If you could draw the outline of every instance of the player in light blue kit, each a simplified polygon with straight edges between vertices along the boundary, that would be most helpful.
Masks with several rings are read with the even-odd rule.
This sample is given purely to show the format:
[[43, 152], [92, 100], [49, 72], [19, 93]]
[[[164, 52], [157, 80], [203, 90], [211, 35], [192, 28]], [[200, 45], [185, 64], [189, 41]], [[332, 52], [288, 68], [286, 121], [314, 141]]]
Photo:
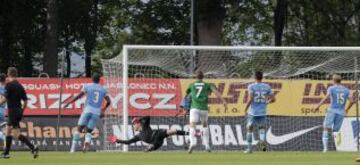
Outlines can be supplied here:
[[[2, 130], [5, 125], [6, 125], [5, 118], [5, 103], [1, 105], [0, 106], [0, 141], [1, 141], [5, 142], [5, 138], [6, 136], [4, 132]], [[0, 99], [4, 99], [5, 97], [5, 84], [6, 78], [5, 74], [0, 74]]]
[[[86, 100], [85, 104], [84, 109], [79, 119], [78, 124], [78, 131], [73, 134], [73, 139], [71, 148], [70, 152], [72, 153], [75, 152], [77, 143], [80, 139], [80, 133], [86, 128], [85, 140], [83, 148], [83, 152], [86, 152], [89, 146], [92, 136], [91, 134], [97, 123], [100, 118], [101, 112], [107, 109], [107, 108], [111, 103], [109, 96], [107, 96], [107, 90], [99, 84], [100, 80], [100, 74], [93, 74], [92, 79], [93, 83], [88, 84], [84, 85], [82, 91], [74, 98], [68, 103], [64, 106], [66, 107], [68, 106], [85, 95], [86, 95]], [[106, 101], [106, 105], [102, 109], [102, 105], [104, 98]]]
[[[249, 85], [248, 86], [249, 98], [245, 108], [245, 114], [247, 114], [247, 127], [246, 125], [247, 132], [246, 137], [247, 145], [247, 149], [243, 152], [248, 153], [252, 153], [252, 134], [255, 126], [257, 126], [259, 131], [259, 139], [260, 137], [259, 145], [262, 151], [266, 151], [266, 137], [265, 133], [266, 125], [266, 118], [267, 104], [275, 102], [275, 98], [271, 88], [268, 84], [262, 82], [263, 76], [262, 72], [257, 71], [255, 74], [255, 78], [256, 82]], [[247, 110], [250, 108], [250, 111]]]
[[[323, 126], [323, 134], [322, 138], [323, 146], [323, 152], [327, 152], [328, 150], [328, 139], [332, 132], [334, 133], [334, 139], [336, 143], [340, 143], [341, 135], [337, 132], [340, 130], [344, 117], [348, 112], [354, 103], [354, 100], [350, 97], [350, 93], [349, 89], [341, 85], [341, 77], [337, 74], [333, 75], [333, 81], [334, 85], [328, 88], [326, 97], [323, 99], [321, 101], [315, 109], [318, 110], [325, 102], [329, 97], [330, 99], [330, 106], [327, 111], [324, 121]], [[345, 106], [348, 99], [350, 103], [348, 106], [345, 111]]]

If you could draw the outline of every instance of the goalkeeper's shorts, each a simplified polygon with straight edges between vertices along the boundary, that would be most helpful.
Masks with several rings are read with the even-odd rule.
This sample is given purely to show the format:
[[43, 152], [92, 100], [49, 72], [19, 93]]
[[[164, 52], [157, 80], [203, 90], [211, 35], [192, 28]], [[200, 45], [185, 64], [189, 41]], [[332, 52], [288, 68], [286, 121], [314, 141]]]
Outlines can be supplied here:
[[5, 121], [6, 123], [5, 114], [4, 113], [0, 113], [0, 124], [4, 123]]
[[153, 146], [152, 150], [156, 150], [160, 148], [163, 144], [164, 143], [164, 139], [168, 137], [167, 132], [168, 131], [164, 129], [160, 129], [155, 131], [154, 130], [151, 144], [153, 144], [154, 148]]

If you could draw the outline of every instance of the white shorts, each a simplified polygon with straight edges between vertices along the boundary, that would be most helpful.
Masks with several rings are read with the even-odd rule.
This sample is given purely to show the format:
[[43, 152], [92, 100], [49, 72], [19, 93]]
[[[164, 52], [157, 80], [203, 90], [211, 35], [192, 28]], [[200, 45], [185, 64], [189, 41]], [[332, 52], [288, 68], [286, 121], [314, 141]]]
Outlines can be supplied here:
[[206, 110], [201, 110], [193, 108], [190, 111], [190, 122], [193, 123], [198, 123], [199, 121], [203, 122], [207, 122], [208, 120], [208, 111]]

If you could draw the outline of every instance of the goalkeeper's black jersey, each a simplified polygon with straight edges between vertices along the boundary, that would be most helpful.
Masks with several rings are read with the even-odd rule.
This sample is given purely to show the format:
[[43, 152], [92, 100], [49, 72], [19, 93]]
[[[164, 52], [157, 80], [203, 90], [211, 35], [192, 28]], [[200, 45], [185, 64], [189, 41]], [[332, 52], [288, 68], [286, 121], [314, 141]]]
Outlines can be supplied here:
[[163, 143], [163, 139], [167, 137], [167, 135], [166, 130], [161, 129], [157, 130], [152, 130], [150, 126], [150, 117], [148, 116], [144, 117], [143, 116], [140, 120], [141, 126], [142, 127], [140, 133], [139, 133], [132, 138], [128, 140], [117, 140], [118, 143], [129, 144], [134, 143], [138, 141], [142, 141], [149, 144], [161, 144]]
[[144, 117], [143, 116], [140, 120], [141, 124], [141, 130], [139, 134], [138, 134], [134, 136], [139, 138], [139, 140], [140, 140], [147, 143], [152, 143], [154, 140], [154, 134], [155, 132], [151, 129], [150, 124], [150, 117], [148, 116]]

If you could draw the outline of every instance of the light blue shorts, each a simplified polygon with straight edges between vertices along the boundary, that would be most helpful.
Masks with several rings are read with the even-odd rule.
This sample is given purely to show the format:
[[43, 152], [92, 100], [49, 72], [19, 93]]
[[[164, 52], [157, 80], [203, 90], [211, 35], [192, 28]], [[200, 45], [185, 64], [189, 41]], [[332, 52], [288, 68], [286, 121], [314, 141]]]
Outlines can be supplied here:
[[5, 114], [4, 113], [0, 113], [0, 124], [1, 124], [6, 121], [5, 116]]
[[266, 127], [266, 124], [267, 120], [266, 116], [256, 116], [248, 115], [247, 118], [247, 126], [248, 128], [251, 127], [255, 126], [260, 127], [264, 127], [262, 128]]
[[334, 132], [338, 132], [340, 129], [341, 128], [344, 117], [344, 115], [341, 115], [330, 111], [329, 110], [326, 114], [323, 125], [324, 128], [329, 128], [333, 130]]
[[79, 119], [78, 124], [80, 126], [85, 126], [89, 129], [94, 129], [97, 124], [98, 120], [99, 122], [100, 116], [101, 115], [92, 114], [94, 113], [84, 112], [86, 113], [82, 113]]

